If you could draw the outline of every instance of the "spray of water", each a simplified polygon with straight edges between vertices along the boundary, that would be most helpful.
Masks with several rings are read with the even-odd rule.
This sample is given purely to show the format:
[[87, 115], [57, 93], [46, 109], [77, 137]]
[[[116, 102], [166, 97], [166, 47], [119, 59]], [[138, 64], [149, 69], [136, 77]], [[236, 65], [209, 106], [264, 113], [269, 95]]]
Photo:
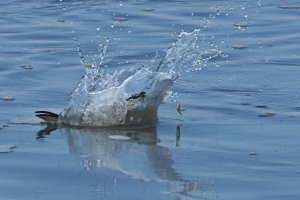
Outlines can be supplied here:
[[213, 59], [218, 57], [222, 55], [222, 51], [216, 47], [210, 46], [209, 47], [205, 46], [205, 36], [202, 34], [200, 29], [196, 29], [191, 32], [181, 32], [176, 41], [166, 50], [166, 54], [158, 66], [156, 71], [170, 73], [173, 77], [175, 79], [184, 73], [194, 71], [200, 69]]
[[98, 44], [98, 55], [83, 55], [80, 45], [78, 40], [74, 39], [82, 65], [84, 66], [85, 72], [81, 80], [70, 96], [68, 104], [61, 114], [62, 123], [79, 126], [121, 126], [154, 124], [157, 120], [157, 110], [175, 80], [184, 73], [200, 69], [211, 60], [223, 54], [218, 48], [205, 47], [202, 33], [199, 28], [191, 32], [183, 32], [179, 35], [177, 40], [167, 49], [165, 55], [158, 66], [154, 69], [146, 66], [139, 68], [129, 70], [123, 69], [123, 70], [104, 67], [103, 65], [109, 41], [107, 38], [103, 44]]

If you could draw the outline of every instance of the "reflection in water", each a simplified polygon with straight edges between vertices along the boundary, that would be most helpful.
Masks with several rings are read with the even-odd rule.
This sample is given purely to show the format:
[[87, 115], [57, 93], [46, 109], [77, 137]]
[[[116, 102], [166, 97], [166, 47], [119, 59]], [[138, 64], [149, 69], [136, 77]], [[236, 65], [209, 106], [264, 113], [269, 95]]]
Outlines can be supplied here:
[[180, 131], [180, 127], [182, 124], [178, 125], [176, 127], [176, 147], [179, 147], [180, 135], [181, 135]]
[[[174, 162], [172, 158], [172, 152], [169, 148], [158, 145], [158, 141], [156, 128], [138, 129], [133, 130], [101, 129], [89, 129], [83, 128], [79, 129], [69, 128], [62, 128], [61, 131], [66, 135], [70, 152], [78, 158], [82, 166], [87, 170], [96, 170], [100, 168], [104, 168], [123, 173], [131, 178], [143, 181], [154, 181], [160, 183], [167, 184], [168, 191], [166, 192], [180, 196], [194, 198], [188, 193], [195, 192], [199, 189], [197, 181], [185, 180], [174, 168]], [[176, 143], [179, 144], [180, 132], [180, 125], [176, 127]]]
[[45, 128], [40, 130], [40, 131], [37, 132], [36, 138], [39, 139], [43, 138], [48, 135], [53, 131], [57, 129], [58, 128], [57, 124], [53, 124], [49, 123]]

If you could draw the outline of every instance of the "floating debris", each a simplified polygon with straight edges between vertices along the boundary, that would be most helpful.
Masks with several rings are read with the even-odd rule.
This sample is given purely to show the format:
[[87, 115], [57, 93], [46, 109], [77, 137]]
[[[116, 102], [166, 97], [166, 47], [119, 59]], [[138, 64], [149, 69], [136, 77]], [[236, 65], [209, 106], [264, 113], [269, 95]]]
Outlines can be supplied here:
[[121, 135], [110, 135], [109, 138], [113, 140], [130, 140], [131, 138], [127, 136]]
[[251, 103], [245, 102], [241, 103], [240, 105], [244, 106], [248, 106], [252, 104]]
[[239, 45], [235, 45], [231, 47], [234, 49], [243, 50], [243, 49], [247, 49], [249, 47], [245, 46]]
[[27, 69], [32, 69], [34, 68], [30, 65], [23, 65], [19, 67], [22, 67], [20, 68]]
[[123, 22], [128, 21], [128, 18], [124, 17], [115, 17], [113, 20], [116, 22]]
[[249, 27], [251, 25], [249, 23], [245, 22], [240, 22], [242, 23], [237, 23], [233, 24], [233, 26], [239, 29], [244, 29]]
[[12, 152], [15, 147], [16, 149], [16, 145], [0, 145], [0, 153], [7, 153]]
[[259, 115], [259, 117], [271, 117], [276, 115], [276, 113], [274, 112], [267, 112], [267, 113]]
[[145, 9], [142, 10], [146, 12], [151, 12], [155, 10], [156, 9], [150, 8], [147, 8]]
[[255, 152], [249, 152], [248, 155], [252, 156], [256, 156], [258, 154]]
[[259, 104], [254, 107], [259, 108], [264, 108], [265, 109], [269, 107], [267, 105]]
[[15, 97], [9, 96], [4, 96], [0, 97], [1, 100], [6, 101], [14, 101], [15, 99]]
[[278, 8], [283, 9], [300, 9], [300, 5], [280, 5], [282, 6], [278, 6]]

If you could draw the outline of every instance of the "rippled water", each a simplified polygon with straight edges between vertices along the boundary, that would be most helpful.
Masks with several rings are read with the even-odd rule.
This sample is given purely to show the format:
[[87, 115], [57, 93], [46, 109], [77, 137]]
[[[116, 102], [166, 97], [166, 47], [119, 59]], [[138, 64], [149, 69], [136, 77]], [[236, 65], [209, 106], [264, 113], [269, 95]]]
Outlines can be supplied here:
[[[0, 75], [0, 124], [0, 199], [234, 199], [299, 199], [300, 174], [299, 137], [299, 81], [300, 3], [295, 0], [287, 1], [171, 1], [89, 1], [57, 0], [27, 1], [10, 0], [0, 3]], [[100, 59], [104, 72], [123, 71], [127, 72], [113, 80], [124, 80], [134, 70], [148, 65], [155, 70], [163, 59], [168, 70], [173, 69], [181, 75], [172, 86], [172, 92], [158, 109], [158, 126], [148, 129], [94, 129], [65, 127], [57, 129], [40, 125], [33, 112], [37, 110], [48, 110], [59, 113], [67, 105], [69, 96], [85, 72], [80, 60], [74, 39], [79, 42], [82, 53], [88, 63], [97, 55], [104, 56]], [[199, 29], [198, 39], [200, 50], [188, 45], [184, 62], [166, 59], [165, 55], [178, 50], [174, 45], [182, 31], [189, 33]], [[176, 110], [176, 101], [181, 102], [182, 116]], [[189, 70], [194, 63], [198, 69]], [[106, 51], [102, 51], [106, 43]]]

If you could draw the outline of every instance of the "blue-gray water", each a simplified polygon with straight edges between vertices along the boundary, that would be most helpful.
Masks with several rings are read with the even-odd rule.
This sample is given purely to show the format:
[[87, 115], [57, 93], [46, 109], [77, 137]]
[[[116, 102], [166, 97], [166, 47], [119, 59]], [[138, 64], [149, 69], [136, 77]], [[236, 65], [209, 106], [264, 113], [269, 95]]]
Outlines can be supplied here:
[[[284, 2], [278, 0], [254, 1], [194, 1], [190, 0], [174, 1], [107, 1], [39, 0], [26, 1], [11, 0], [0, 2], [0, 98], [15, 97], [12, 101], [0, 100], [0, 147], [9, 144], [17, 146], [9, 153], [0, 153], [0, 199], [177, 199], [300, 199], [300, 134], [300, 107], [299, 103], [300, 87], [300, 3], [296, 0]], [[203, 49], [220, 52], [216, 58], [203, 63], [202, 69], [182, 74], [173, 87], [173, 92], [159, 108], [159, 122], [156, 128], [139, 130], [76, 129], [66, 128], [56, 130], [42, 138], [37, 138], [37, 132], [46, 127], [36, 124], [35, 110], [61, 111], [66, 104], [70, 93], [76, 86], [84, 71], [74, 41], [74, 37], [78, 40], [84, 53], [92, 55], [97, 54], [98, 44], [110, 39], [104, 61], [108, 68], [126, 68], [159, 63], [165, 52], [181, 31], [190, 32], [201, 28], [202, 35], [200, 39]], [[183, 110], [181, 116], [176, 112], [175, 101], [179, 101]]]

